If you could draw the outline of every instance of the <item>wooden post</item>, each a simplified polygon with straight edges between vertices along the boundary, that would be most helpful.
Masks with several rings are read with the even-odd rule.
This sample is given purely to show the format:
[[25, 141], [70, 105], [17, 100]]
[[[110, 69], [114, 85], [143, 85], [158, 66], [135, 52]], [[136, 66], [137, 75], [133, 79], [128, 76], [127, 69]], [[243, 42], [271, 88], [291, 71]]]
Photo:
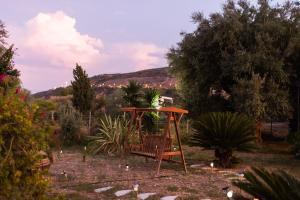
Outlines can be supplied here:
[[165, 127], [164, 134], [163, 142], [162, 142], [160, 147], [159, 148], [159, 156], [158, 154], [159, 159], [157, 169], [156, 175], [158, 176], [160, 171], [160, 168], [163, 157], [162, 158], [165, 147], [166, 142], [170, 127], [171, 115], [171, 113], [168, 114], [167, 123]]
[[177, 120], [176, 115], [175, 113], [171, 113], [173, 114], [175, 129], [176, 134], [178, 142], [180, 152], [181, 156], [182, 163], [185, 171], [187, 174], [187, 170], [184, 156], [182, 149], [181, 142], [179, 135], [178, 121]]

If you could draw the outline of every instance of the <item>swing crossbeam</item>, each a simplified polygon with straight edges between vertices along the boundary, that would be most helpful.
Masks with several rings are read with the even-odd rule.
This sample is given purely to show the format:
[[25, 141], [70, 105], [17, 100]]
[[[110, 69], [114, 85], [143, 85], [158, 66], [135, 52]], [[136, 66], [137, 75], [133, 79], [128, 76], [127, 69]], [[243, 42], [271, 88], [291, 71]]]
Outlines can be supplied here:
[[[126, 140], [128, 149], [129, 149], [130, 153], [148, 158], [152, 158], [158, 161], [157, 169], [156, 174], [159, 175], [161, 163], [162, 161], [166, 161], [179, 163], [183, 165], [183, 170], [187, 173], [186, 163], [185, 161], [181, 143], [179, 133], [179, 124], [181, 119], [183, 115], [188, 113], [188, 111], [179, 108], [171, 107], [162, 107], [158, 109], [150, 108], [141, 108], [130, 107], [120, 109], [124, 112], [130, 113], [131, 117], [130, 122], [128, 126], [128, 132]], [[145, 112], [159, 112], [167, 114], [167, 119], [164, 130], [163, 134], [159, 135], [156, 134], [152, 135], [143, 135], [141, 127], [142, 127], [142, 118]], [[140, 144], [128, 144], [128, 137], [134, 125], [139, 134]], [[179, 150], [172, 150], [171, 128], [171, 124], [173, 124], [175, 128], [176, 137], [178, 142]], [[176, 156], [181, 158], [181, 161], [173, 160], [171, 159]]]

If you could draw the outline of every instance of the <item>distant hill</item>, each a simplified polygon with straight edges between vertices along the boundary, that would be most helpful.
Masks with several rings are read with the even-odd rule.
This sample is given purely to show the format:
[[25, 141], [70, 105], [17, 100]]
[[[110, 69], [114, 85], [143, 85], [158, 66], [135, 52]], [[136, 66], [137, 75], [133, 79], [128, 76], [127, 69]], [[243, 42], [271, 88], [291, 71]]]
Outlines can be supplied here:
[[[123, 86], [127, 85], [129, 80], [135, 80], [141, 84], [142, 84], [144, 88], [153, 88], [170, 89], [175, 88], [176, 81], [175, 77], [171, 76], [169, 72], [168, 73], [169, 68], [165, 67], [161, 68], [150, 69], [127, 73], [107, 74], [103, 74], [90, 77], [91, 83], [95, 89], [97, 94], [103, 94], [105, 95], [110, 93], [113, 89], [120, 88]], [[52, 96], [56, 96], [67, 95], [66, 91], [69, 88], [59, 88], [37, 93], [33, 95], [38, 98], [43, 97], [48, 98]]]

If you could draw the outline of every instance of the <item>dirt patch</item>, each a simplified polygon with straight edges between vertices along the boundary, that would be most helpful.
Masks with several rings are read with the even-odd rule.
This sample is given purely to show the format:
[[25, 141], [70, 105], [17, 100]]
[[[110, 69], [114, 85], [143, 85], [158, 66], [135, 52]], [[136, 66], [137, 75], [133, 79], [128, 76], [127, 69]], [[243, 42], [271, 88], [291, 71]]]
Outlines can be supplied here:
[[[161, 172], [159, 177], [154, 176], [157, 162], [149, 159], [147, 163], [144, 158], [135, 156], [130, 156], [122, 158], [118, 158], [103, 156], [88, 156], [86, 162], [82, 162], [82, 153], [73, 150], [71, 151], [65, 151], [59, 160], [57, 158], [49, 171], [52, 179], [51, 192], [55, 194], [63, 194], [70, 199], [79, 199], [83, 196], [87, 199], [132, 199], [132, 193], [121, 198], [114, 197], [114, 191], [121, 189], [131, 189], [135, 183], [139, 183], [139, 192], [152, 192], [158, 194], [148, 199], [154, 199], [166, 195], [178, 195], [182, 199], [208, 198], [219, 199], [224, 199], [224, 195], [222, 192], [222, 188], [231, 184], [220, 175], [216, 173], [211, 173], [206, 170], [189, 168], [189, 173], [185, 174], [181, 166], [177, 164], [167, 163], [162, 164]], [[94, 192], [94, 189], [113, 185], [114, 189], [98, 194]], [[127, 172], [125, 165], [129, 165], [129, 169]]]
[[[203, 151], [201, 148], [184, 146], [185, 154], [188, 165], [188, 174], [185, 174], [181, 165], [170, 163], [162, 163], [161, 172], [159, 177], [155, 176], [157, 162], [150, 159], [146, 163], [145, 158], [131, 155], [122, 158], [112, 157], [102, 155], [96, 156], [87, 156], [86, 163], [82, 161], [82, 153], [77, 149], [73, 149], [65, 150], [60, 158], [57, 158], [49, 170], [51, 179], [51, 188], [50, 193], [55, 194], [62, 194], [68, 199], [105, 199], [136, 199], [136, 194], [133, 192], [123, 197], [115, 197], [114, 193], [119, 190], [133, 189], [133, 184], [139, 184], [139, 192], [156, 193], [147, 200], [156, 200], [163, 196], [170, 195], [177, 195], [181, 199], [203, 199], [208, 198], [214, 200], [226, 199], [225, 195], [221, 189], [228, 186], [235, 191], [240, 191], [230, 185], [232, 180], [238, 178], [237, 174], [243, 172], [253, 166], [274, 169], [282, 169], [300, 178], [300, 161], [293, 158], [294, 157], [281, 149], [286, 148], [285, 144], [278, 145], [272, 144], [271, 146], [267, 144], [255, 153], [236, 153], [234, 154], [239, 162], [227, 170], [221, 169], [212, 169], [209, 167], [214, 158], [214, 151]], [[102, 193], [97, 193], [93, 191], [97, 188], [107, 187], [112, 185], [114, 188]], [[126, 165], [130, 166], [127, 172]], [[190, 165], [200, 166], [195, 168]]]

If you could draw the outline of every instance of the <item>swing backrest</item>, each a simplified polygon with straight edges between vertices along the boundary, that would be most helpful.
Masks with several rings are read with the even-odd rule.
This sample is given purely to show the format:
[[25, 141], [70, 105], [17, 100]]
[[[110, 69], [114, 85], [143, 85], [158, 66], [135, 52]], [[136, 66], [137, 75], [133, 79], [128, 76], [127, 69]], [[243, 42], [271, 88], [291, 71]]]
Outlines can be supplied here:
[[[159, 150], [159, 149], [163, 144], [164, 136], [160, 135], [145, 135], [144, 134], [142, 144], [143, 142], [142, 149], [143, 147], [142, 151], [146, 153], [154, 153], [156, 154]], [[171, 138], [166, 138], [166, 142], [165, 144], [164, 151], [168, 151], [170, 150], [172, 141]]]

